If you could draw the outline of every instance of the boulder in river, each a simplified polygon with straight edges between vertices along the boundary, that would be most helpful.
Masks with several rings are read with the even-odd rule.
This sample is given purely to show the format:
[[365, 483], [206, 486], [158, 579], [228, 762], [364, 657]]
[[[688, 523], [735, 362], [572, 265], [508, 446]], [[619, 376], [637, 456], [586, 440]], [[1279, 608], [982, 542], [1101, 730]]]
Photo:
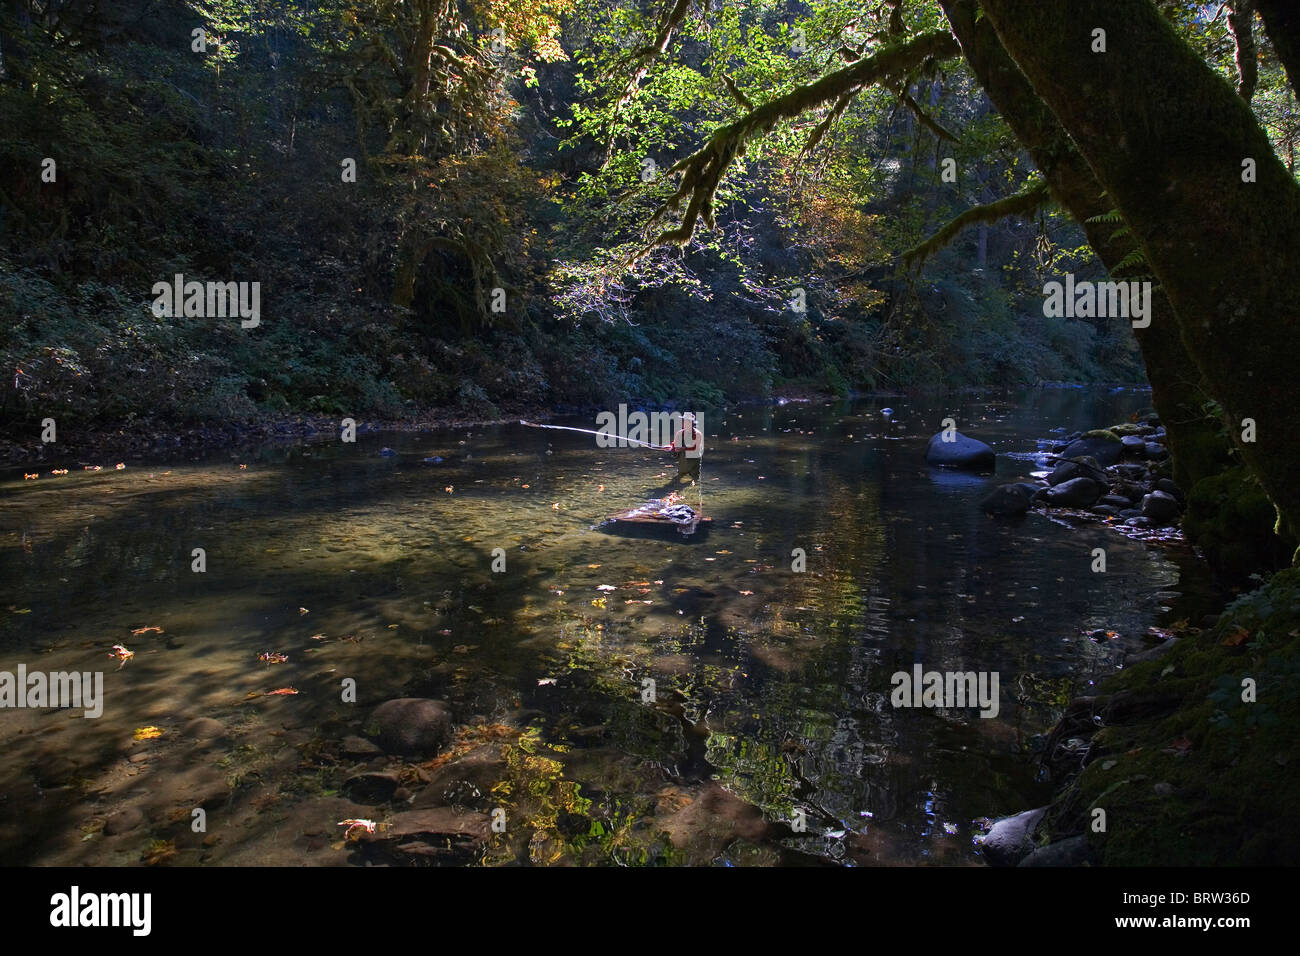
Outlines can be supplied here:
[[993, 866], [1014, 866], [1035, 850], [1034, 832], [1046, 813], [1047, 808], [1043, 807], [1000, 819], [995, 822], [980, 844], [984, 856]]
[[1124, 457], [1137, 458], [1142, 458], [1146, 457], [1146, 450], [1147, 442], [1144, 437], [1136, 435], [1124, 436], [1121, 440], [1121, 453]]
[[[936, 466], [966, 470], [987, 471], [993, 470], [996, 459], [995, 451], [987, 444], [954, 431], [950, 433], [942, 432], [933, 436], [929, 443], [926, 454], [927, 462]], [[949, 434], [950, 440], [945, 440], [945, 434]]]
[[1121, 441], [1107, 437], [1090, 437], [1086, 436], [1071, 443], [1064, 452], [1064, 457], [1071, 458], [1078, 458], [1086, 456], [1093, 457], [1103, 466], [1109, 466], [1119, 461], [1122, 449]]
[[414, 755], [435, 755], [450, 738], [451, 720], [447, 705], [440, 701], [422, 698], [401, 698], [387, 701], [379, 705], [372, 714], [367, 730], [385, 752], [393, 754]]
[[1107, 484], [1107, 475], [1095, 458], [1085, 456], [1077, 459], [1064, 459], [1058, 462], [1054, 469], [1047, 479], [1048, 484], [1054, 486], [1081, 477], [1087, 477], [1101, 484]]
[[1157, 490], [1147, 495], [1142, 499], [1141, 506], [1142, 515], [1157, 524], [1164, 524], [1172, 522], [1178, 516], [1180, 508], [1176, 499], [1166, 492]]
[[1060, 507], [1087, 508], [1097, 502], [1105, 490], [1104, 486], [1087, 477], [1079, 477], [1054, 486], [1045, 493], [1044, 497], [1048, 504]]
[[988, 514], [998, 516], [1021, 515], [1030, 509], [1032, 494], [1020, 483], [998, 485], [981, 503], [981, 509]]

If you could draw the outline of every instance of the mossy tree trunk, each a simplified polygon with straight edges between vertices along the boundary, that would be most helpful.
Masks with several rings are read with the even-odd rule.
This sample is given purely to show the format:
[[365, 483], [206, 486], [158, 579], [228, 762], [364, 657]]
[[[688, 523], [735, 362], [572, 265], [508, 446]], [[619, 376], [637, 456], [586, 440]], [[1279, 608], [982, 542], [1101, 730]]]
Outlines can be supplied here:
[[[1183, 342], [1213, 396], [1224, 408], [1227, 424], [1243, 458], [1278, 510], [1280, 524], [1294, 537], [1300, 529], [1300, 442], [1295, 429], [1297, 301], [1292, 286], [1300, 270], [1300, 188], [1275, 156], [1267, 137], [1231, 84], [1208, 68], [1147, 0], [1038, 0], [1033, 5], [1003, 0], [981, 0], [1003, 46], [1070, 136], [1132, 231], [1146, 259], [1167, 294]], [[1245, 419], [1255, 422], [1255, 441], [1243, 441]], [[1099, 30], [1105, 30], [1105, 52], [1093, 52]], [[1253, 160], [1253, 181], [1244, 181], [1246, 160]]]
[[[1103, 195], [1104, 190], [1056, 118], [1039, 97], [1003, 47], [988, 19], [976, 19], [977, 0], [940, 0], [967, 61], [984, 90], [1043, 175], [1053, 197], [1082, 227], [1088, 240], [1107, 269], [1114, 269], [1132, 247], [1113, 237], [1114, 224], [1086, 222], [1114, 208]], [[1198, 480], [1220, 472], [1230, 450], [1202, 409], [1207, 398], [1201, 386], [1201, 375], [1183, 345], [1167, 298], [1158, 289], [1152, 296], [1151, 325], [1134, 331], [1152, 387], [1152, 402], [1168, 432], [1175, 480], [1187, 490]]]

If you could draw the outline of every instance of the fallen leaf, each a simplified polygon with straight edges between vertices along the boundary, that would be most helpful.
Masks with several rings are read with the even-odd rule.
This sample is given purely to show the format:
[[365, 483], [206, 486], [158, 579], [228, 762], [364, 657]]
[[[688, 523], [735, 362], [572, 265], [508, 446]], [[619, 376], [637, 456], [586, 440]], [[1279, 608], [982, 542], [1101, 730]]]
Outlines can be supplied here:
[[1227, 646], [1238, 646], [1244, 643], [1250, 636], [1250, 632], [1244, 627], [1238, 626], [1222, 641], [1222, 645]]
[[299, 607], [297, 612], [301, 615], [305, 615], [309, 613], [308, 609], [304, 607]]
[[265, 696], [275, 696], [296, 695], [300, 693], [297, 689], [290, 687], [282, 687], [266, 693]]
[[139, 728], [134, 731], [133, 740], [144, 740], [158, 738], [164, 733], [161, 729], [155, 726], [146, 726], [148, 727]]
[[132, 630], [131, 632], [134, 637], [143, 634], [152, 632], [161, 633], [165, 633], [161, 627], [153, 626], [148, 626]]

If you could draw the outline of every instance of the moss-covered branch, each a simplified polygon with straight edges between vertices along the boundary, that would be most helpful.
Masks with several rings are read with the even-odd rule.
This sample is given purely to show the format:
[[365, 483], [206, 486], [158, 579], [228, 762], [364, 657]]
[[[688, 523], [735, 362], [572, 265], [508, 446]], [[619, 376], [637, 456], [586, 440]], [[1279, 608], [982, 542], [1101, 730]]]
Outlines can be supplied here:
[[1046, 181], [1036, 177], [1021, 191], [993, 202], [972, 207], [955, 217], [929, 238], [903, 253], [902, 260], [906, 267], [919, 266], [927, 259], [946, 246], [962, 231], [968, 227], [980, 223], [991, 224], [1009, 216], [1027, 216], [1032, 214], [1049, 198]]
[[613, 141], [619, 116], [624, 108], [633, 100], [642, 81], [656, 61], [666, 50], [677, 30], [686, 16], [694, 0], [675, 0], [673, 6], [666, 11], [660, 22], [654, 42], [632, 51], [631, 59], [635, 66], [611, 112], [605, 152], [607, 164], [613, 150]]
[[952, 34], [945, 30], [923, 34], [911, 40], [887, 46], [874, 55], [794, 89], [752, 110], [742, 117], [716, 130], [704, 147], [673, 165], [665, 175], [682, 174], [678, 189], [656, 212], [647, 225], [647, 232], [652, 232], [664, 217], [686, 205], [680, 225], [660, 231], [633, 258], [639, 258], [655, 246], [686, 243], [693, 235], [699, 220], [712, 229], [714, 225], [713, 209], [716, 193], [723, 177], [752, 137], [770, 132], [780, 122], [796, 118], [832, 102], [855, 95], [869, 85], [902, 77], [929, 59], [954, 57], [961, 51]]

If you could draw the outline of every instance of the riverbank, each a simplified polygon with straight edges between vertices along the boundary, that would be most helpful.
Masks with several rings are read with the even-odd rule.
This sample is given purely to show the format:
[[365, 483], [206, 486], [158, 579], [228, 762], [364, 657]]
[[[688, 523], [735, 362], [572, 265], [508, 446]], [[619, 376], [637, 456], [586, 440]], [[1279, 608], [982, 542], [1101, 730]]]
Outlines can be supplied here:
[[[1166, 629], [1152, 628], [1157, 644], [1125, 661], [1122, 669], [1101, 681], [1092, 693], [1074, 698], [1046, 740], [1038, 761], [1055, 788], [1049, 804], [998, 819], [981, 842], [986, 861], [999, 866], [1225, 866], [1293, 864], [1300, 849], [1300, 823], [1277, 813], [1300, 797], [1300, 568], [1274, 573], [1255, 590], [1227, 602], [1221, 613], [1196, 622], [1181, 620]], [[1132, 515], [1095, 503], [1107, 471], [1092, 457], [1062, 457], [1044, 490], [1025, 492], [1033, 499], [1069, 498], [1104, 522], [1132, 527], [1177, 525], [1185, 500], [1180, 490], [1154, 469], [1138, 504], [1139, 486], [1127, 491]], [[1111, 452], [1121, 426], [1075, 438]], [[985, 505], [1014, 500], [1020, 485], [1005, 485]], [[1072, 495], [1056, 491], [1089, 479], [1094, 485]]]

